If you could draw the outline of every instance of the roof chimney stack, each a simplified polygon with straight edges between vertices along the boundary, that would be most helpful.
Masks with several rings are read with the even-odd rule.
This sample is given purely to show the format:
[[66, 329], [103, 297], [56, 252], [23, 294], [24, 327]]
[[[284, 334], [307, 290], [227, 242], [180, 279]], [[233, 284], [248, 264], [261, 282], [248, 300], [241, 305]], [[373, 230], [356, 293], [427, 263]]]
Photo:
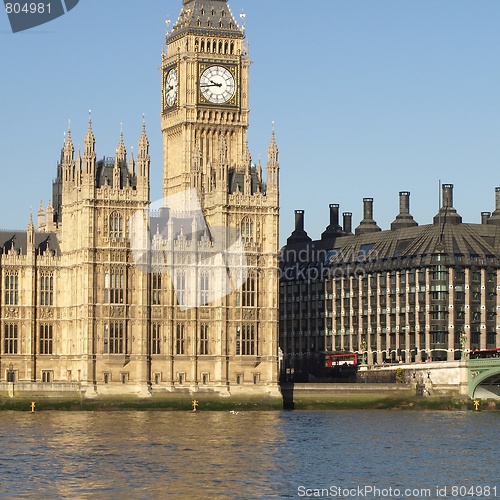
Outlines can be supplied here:
[[322, 234], [321, 237], [322, 240], [332, 239], [336, 237], [344, 235], [342, 228], [339, 224], [339, 204], [329, 204], [330, 214], [330, 223]]
[[359, 235], [367, 233], [381, 231], [381, 230], [373, 219], [373, 198], [363, 198], [363, 219], [355, 230], [355, 234]]
[[295, 230], [298, 231], [304, 231], [304, 211], [302, 210], [295, 210]]
[[500, 225], [500, 187], [496, 187], [495, 190], [495, 209], [491, 216], [488, 220], [487, 224], [495, 224]]
[[453, 206], [453, 184], [442, 184], [442, 206], [437, 214], [434, 218], [433, 224], [458, 224], [462, 223], [462, 217], [458, 214], [456, 210]]
[[304, 210], [295, 210], [295, 229], [287, 240], [287, 245], [299, 243], [312, 241], [310, 237], [307, 234], [304, 229]]
[[453, 184], [443, 184], [442, 187], [443, 204], [443, 208], [449, 208], [453, 207]]
[[399, 194], [399, 198], [400, 214], [409, 214], [409, 201], [410, 193], [408, 192], [400, 192]]
[[491, 216], [491, 212], [481, 212], [481, 224], [487, 224], [488, 222], [488, 220]]
[[401, 228], [417, 226], [418, 224], [409, 213], [409, 202], [410, 192], [404, 191], [399, 192], [399, 213], [394, 220], [391, 225], [391, 230], [399, 229]]
[[350, 212], [344, 212], [343, 215], [343, 230], [346, 235], [348, 235], [352, 234], [352, 213]]
[[334, 226], [338, 226], [339, 222], [339, 204], [331, 204], [329, 205], [330, 211], [330, 225]]

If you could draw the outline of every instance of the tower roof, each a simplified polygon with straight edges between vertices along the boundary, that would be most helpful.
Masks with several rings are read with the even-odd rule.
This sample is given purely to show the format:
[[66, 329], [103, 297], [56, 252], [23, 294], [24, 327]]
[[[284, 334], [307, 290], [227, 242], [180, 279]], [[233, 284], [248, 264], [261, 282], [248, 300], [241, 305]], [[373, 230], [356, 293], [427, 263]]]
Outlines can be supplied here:
[[187, 33], [194, 33], [212, 36], [217, 35], [221, 35], [236, 38], [244, 38], [244, 32], [237, 24], [226, 0], [183, 0], [183, 8], [176, 23], [173, 27], [172, 31], [167, 37], [167, 43], [168, 43]]
[[[27, 255], [27, 236], [26, 231], [12, 231], [0, 230], [0, 254], [6, 254], [13, 250], [20, 255]], [[50, 232], [35, 232], [34, 246], [37, 253], [44, 254], [45, 252], [49, 252], [57, 256], [61, 255], [61, 252], [58, 239], [56, 233]]]

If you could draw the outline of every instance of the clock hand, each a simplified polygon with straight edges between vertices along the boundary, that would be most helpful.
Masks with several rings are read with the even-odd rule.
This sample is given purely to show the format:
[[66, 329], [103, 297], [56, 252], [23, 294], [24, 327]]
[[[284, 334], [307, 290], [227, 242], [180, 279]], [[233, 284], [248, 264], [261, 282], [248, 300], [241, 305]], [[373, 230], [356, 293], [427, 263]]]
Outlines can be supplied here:
[[200, 84], [200, 87], [210, 87], [214, 86], [218, 87], [222, 87], [222, 83], [216, 83], [212, 81], [209, 81], [212, 83], [208, 84]]

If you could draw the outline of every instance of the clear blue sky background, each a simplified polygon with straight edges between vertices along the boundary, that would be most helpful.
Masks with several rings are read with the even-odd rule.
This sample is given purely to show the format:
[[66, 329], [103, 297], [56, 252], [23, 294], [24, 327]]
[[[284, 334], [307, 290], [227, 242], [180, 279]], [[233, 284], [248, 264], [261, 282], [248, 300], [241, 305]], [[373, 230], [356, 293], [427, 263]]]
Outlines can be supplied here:
[[[251, 118], [249, 140], [253, 161], [266, 160], [272, 124], [275, 120], [281, 167], [281, 243], [293, 229], [293, 209], [306, 210], [306, 231], [316, 239], [328, 223], [328, 203], [339, 203], [341, 211], [352, 211], [354, 228], [362, 217], [362, 197], [374, 197], [374, 218], [386, 230], [398, 211], [398, 191], [411, 191], [411, 212], [420, 224], [430, 223], [438, 207], [438, 181], [455, 184], [454, 205], [466, 222], [479, 222], [481, 211], [494, 211], [494, 187], [500, 185], [500, 4], [498, 0], [229, 0], [237, 21], [243, 8], [252, 64], [250, 85]], [[51, 186], [69, 118], [75, 147], [82, 146], [91, 108], [98, 157], [114, 156], [122, 123], [127, 150], [137, 147], [144, 112], [152, 153], [152, 201], [161, 196], [162, 146], [159, 124], [160, 100], [160, 58], [167, 18], [175, 22], [182, 6], [182, 0], [81, 0], [80, 4], [60, 19], [26, 32], [12, 35], [6, 14], [0, 10], [0, 157], [2, 209], [0, 213], [0, 229], [26, 228], [31, 205], [35, 215], [42, 199], [45, 206], [51, 197]]]

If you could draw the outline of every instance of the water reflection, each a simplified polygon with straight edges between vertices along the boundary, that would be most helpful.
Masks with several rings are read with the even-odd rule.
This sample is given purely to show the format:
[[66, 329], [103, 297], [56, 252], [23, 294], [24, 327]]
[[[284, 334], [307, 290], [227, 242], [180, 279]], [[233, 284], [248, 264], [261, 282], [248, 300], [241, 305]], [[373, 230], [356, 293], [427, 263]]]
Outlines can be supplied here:
[[112, 412], [0, 412], [0, 478], [1, 484], [0, 497], [51, 498], [275, 498], [297, 497], [297, 487], [326, 488], [332, 485], [354, 486], [375, 483], [383, 487], [418, 487], [474, 483], [493, 484], [498, 475], [495, 436], [500, 417], [497, 413], [354, 411], [319, 412], [251, 412], [234, 415], [227, 412]]
[[206, 496], [222, 498], [239, 498], [243, 492], [259, 495], [268, 492], [269, 475], [274, 465], [279, 463], [279, 450], [283, 441], [283, 434], [279, 427], [279, 414], [275, 412], [232, 413], [111, 412], [74, 413], [64, 412], [41, 412], [37, 414], [4, 412], [0, 416], [2, 435], [2, 455], [0, 462], [2, 486], [7, 485], [10, 491], [3, 490], [3, 494], [36, 494], [43, 491], [46, 496], [55, 497], [116, 495], [118, 491], [125, 492], [130, 499], [148, 496], [159, 498], [176, 493], [180, 495], [191, 485], [193, 495], [200, 491]]

